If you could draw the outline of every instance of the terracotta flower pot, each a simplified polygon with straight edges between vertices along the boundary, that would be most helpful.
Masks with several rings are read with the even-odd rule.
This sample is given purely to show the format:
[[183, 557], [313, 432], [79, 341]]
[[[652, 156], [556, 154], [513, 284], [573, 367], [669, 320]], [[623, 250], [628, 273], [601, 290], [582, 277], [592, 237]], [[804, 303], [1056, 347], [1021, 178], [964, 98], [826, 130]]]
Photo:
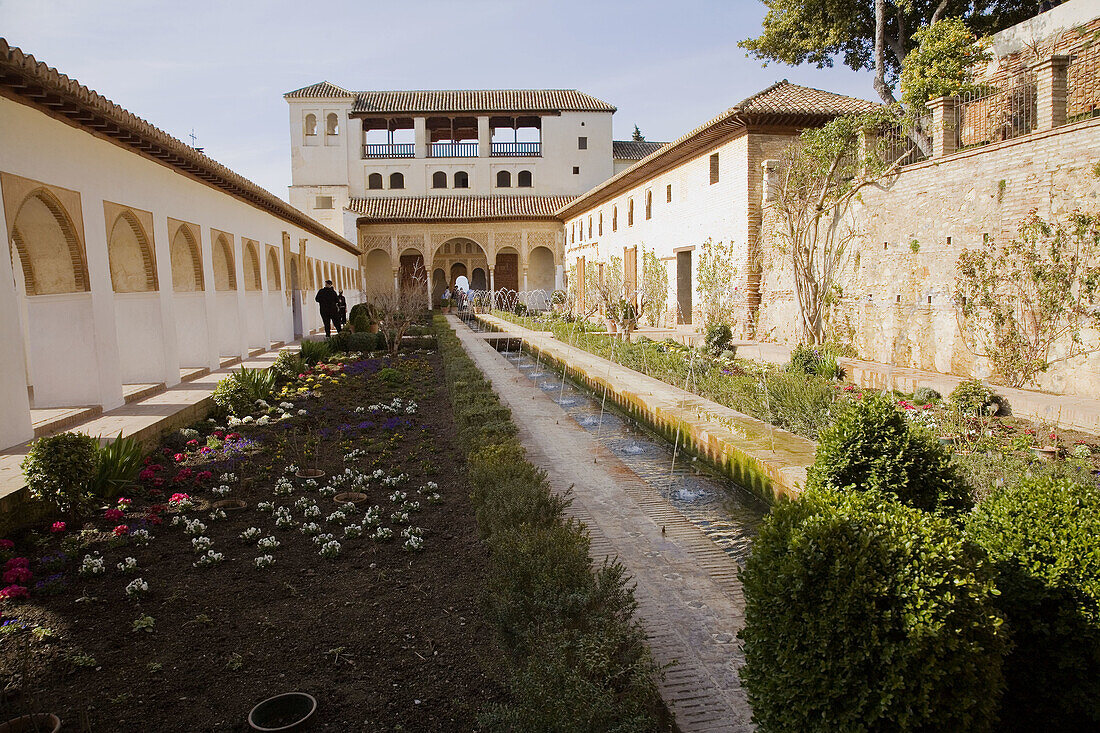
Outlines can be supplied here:
[[294, 692], [281, 694], [267, 699], [256, 705], [249, 713], [248, 722], [252, 729], [258, 731], [296, 731], [304, 728], [316, 711], [317, 705], [316, 698], [306, 693]]
[[1058, 457], [1058, 448], [1053, 446], [1031, 446], [1031, 450], [1034, 456], [1042, 460], [1048, 461]]
[[222, 509], [229, 512], [242, 510], [247, 508], [248, 504], [244, 501], [240, 499], [222, 499], [212, 503], [211, 507], [214, 509]]
[[295, 474], [296, 478], [307, 479], [315, 479], [323, 477], [326, 473], [324, 471], [317, 469], [299, 469]]
[[61, 721], [56, 715], [48, 713], [37, 713], [22, 716], [0, 723], [0, 733], [58, 733], [61, 728]]
[[342, 492], [335, 495], [332, 499], [338, 504], [351, 503], [357, 505], [365, 503], [368, 499], [367, 494], [360, 492]]

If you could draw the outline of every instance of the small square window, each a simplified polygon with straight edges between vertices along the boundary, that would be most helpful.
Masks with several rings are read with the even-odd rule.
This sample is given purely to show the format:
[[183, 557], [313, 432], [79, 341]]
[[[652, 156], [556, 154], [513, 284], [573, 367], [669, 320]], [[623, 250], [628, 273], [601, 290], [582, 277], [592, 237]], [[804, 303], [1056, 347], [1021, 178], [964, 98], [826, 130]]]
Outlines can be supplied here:
[[710, 184], [715, 184], [719, 182], [719, 154], [715, 153], [710, 156]]
[[574, 166], [572, 170], [573, 174], [575, 174], [575, 175], [580, 173], [580, 167], [578, 166]]
[[333, 196], [317, 196], [315, 199], [315, 209], [333, 209]]

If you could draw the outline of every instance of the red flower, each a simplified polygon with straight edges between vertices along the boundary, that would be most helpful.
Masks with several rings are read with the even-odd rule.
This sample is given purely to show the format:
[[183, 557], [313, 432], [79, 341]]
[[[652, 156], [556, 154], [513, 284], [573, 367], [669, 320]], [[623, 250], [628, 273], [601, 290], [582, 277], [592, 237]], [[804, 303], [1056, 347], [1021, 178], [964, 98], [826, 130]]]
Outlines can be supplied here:
[[0, 590], [0, 598], [11, 600], [14, 600], [24, 598], [28, 598], [30, 594], [26, 587], [17, 585], [11, 585]]
[[151, 480], [155, 477], [155, 473], [151, 468], [147, 468], [142, 470], [139, 474], [139, 479], [145, 481]]
[[200, 448], [199, 453], [204, 456], [214, 452], [212, 448], [204, 446], [205, 447]]
[[29, 559], [23, 557], [15, 557], [8, 560], [4, 567], [5, 571], [18, 567], [29, 568]]
[[152, 462], [152, 458], [151, 456], [147, 456], [143, 461], [143, 465], [149, 466]]
[[126, 525], [118, 525], [111, 531], [115, 537], [120, 537], [125, 536], [129, 534], [129, 527]]
[[216, 430], [213, 432], [213, 436], [218, 439], [221, 439], [225, 437], [225, 432], [221, 430]]
[[236, 432], [226, 435], [226, 441], [234, 441], [240, 439], [241, 435]]
[[0, 550], [10, 550], [14, 548], [14, 542], [10, 540], [6, 539], [0, 539]]
[[210, 480], [213, 476], [212, 472], [208, 470], [197, 473], [195, 477], [196, 481], [203, 481]]
[[124, 512], [120, 509], [116, 508], [107, 509], [104, 515], [105, 519], [114, 520], [120, 519], [124, 516]]
[[63, 521], [57, 521], [52, 524], [50, 531], [53, 533], [63, 533], [66, 529], [66, 523]]
[[15, 567], [3, 573], [2, 579], [5, 584], [29, 584], [34, 577], [28, 567]]
[[132, 504], [132, 500], [124, 497], [120, 497], [117, 501], [119, 505], [124, 507]]
[[155, 472], [159, 472], [164, 470], [164, 469], [163, 465], [159, 464], [154, 464], [148, 467]]
[[178, 463], [186, 460], [186, 455], [182, 453], [177, 453], [173, 455], [173, 460]]
[[194, 447], [194, 446], [198, 446], [199, 443], [197, 439], [192, 439], [188, 441], [187, 441], [186, 445]]
[[[151, 484], [155, 487], [163, 486], [164, 482], [163, 478], [158, 477], [153, 480]], [[153, 488], [149, 490], [150, 495], [160, 495], [162, 492], [157, 488]]]

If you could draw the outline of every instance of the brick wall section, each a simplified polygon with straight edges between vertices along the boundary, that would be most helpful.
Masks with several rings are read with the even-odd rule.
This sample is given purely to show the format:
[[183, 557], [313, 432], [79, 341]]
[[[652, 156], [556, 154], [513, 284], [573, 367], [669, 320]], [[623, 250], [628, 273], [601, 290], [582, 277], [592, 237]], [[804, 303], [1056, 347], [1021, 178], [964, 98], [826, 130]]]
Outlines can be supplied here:
[[[893, 181], [864, 189], [852, 213], [851, 227], [857, 233], [838, 281], [844, 293], [832, 319], [840, 338], [850, 339], [863, 359], [959, 375], [986, 377], [990, 373], [984, 359], [973, 356], [960, 337], [952, 295], [957, 257], [964, 248], [981, 246], [984, 236], [1013, 237], [1020, 221], [1033, 209], [1048, 219], [1076, 209], [1100, 211], [1100, 182], [1091, 170], [1100, 160], [1100, 119], [1092, 119], [906, 167]], [[775, 222], [769, 210], [764, 220], [765, 271], [760, 336], [788, 344], [798, 343], [797, 306], [794, 299], [789, 264], [777, 251], [774, 240]], [[1058, 364], [1040, 380], [1040, 388], [1058, 393], [1094, 396], [1100, 389], [1100, 353]], [[1085, 339], [1100, 340], [1100, 334], [1088, 333]]]

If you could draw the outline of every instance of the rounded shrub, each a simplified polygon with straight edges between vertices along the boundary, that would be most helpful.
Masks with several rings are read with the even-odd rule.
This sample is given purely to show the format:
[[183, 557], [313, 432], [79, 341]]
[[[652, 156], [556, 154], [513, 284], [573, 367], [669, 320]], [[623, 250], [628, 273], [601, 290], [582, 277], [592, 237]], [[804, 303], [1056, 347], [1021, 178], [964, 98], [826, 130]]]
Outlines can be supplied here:
[[808, 471], [807, 486], [845, 490], [879, 490], [896, 496], [901, 502], [922, 510], [954, 512], [969, 509], [972, 504], [969, 488], [953, 466], [948, 452], [926, 431], [913, 427], [889, 397], [883, 395], [869, 394], [844, 406], [832, 424], [820, 432], [815, 461]]
[[907, 507], [878, 492], [843, 492], [819, 489], [806, 491], [798, 500], [779, 504], [765, 520], [741, 576], [746, 601], [745, 626], [740, 633], [746, 660], [740, 674], [761, 731], [983, 731], [992, 729], [1001, 689], [1001, 664], [1004, 644], [1000, 618], [993, 604], [994, 586], [980, 550], [966, 543], [952, 521]]
[[28, 453], [21, 464], [29, 493], [34, 498], [44, 501], [64, 512], [77, 512], [87, 502], [90, 485], [96, 474], [98, 463], [98, 442], [90, 436], [78, 433], [62, 433], [36, 440], [30, 445]]
[[1003, 729], [1012, 731], [1063, 730], [1100, 730], [1100, 594], [1100, 490], [1095, 486], [1044, 477], [1026, 479], [1012, 488], [993, 493], [967, 518], [967, 536], [986, 550], [998, 573], [999, 606], [1004, 614], [1012, 645], [1004, 670], [1007, 687], [1001, 714]]
[[919, 386], [914, 392], [914, 402], [919, 405], [936, 403], [942, 400], [942, 395], [935, 389], [925, 386]]
[[992, 390], [979, 379], [969, 379], [960, 383], [950, 394], [948, 400], [949, 406], [952, 410], [969, 414], [991, 414], [991, 407], [999, 404]]
[[235, 415], [245, 415], [253, 406], [253, 400], [247, 387], [240, 379], [237, 372], [233, 372], [218, 382], [211, 396], [215, 404], [222, 412]]
[[705, 335], [705, 346], [707, 353], [714, 355], [718, 355], [723, 352], [731, 349], [732, 335], [732, 331], [729, 325], [725, 323], [714, 323], [707, 327]]

